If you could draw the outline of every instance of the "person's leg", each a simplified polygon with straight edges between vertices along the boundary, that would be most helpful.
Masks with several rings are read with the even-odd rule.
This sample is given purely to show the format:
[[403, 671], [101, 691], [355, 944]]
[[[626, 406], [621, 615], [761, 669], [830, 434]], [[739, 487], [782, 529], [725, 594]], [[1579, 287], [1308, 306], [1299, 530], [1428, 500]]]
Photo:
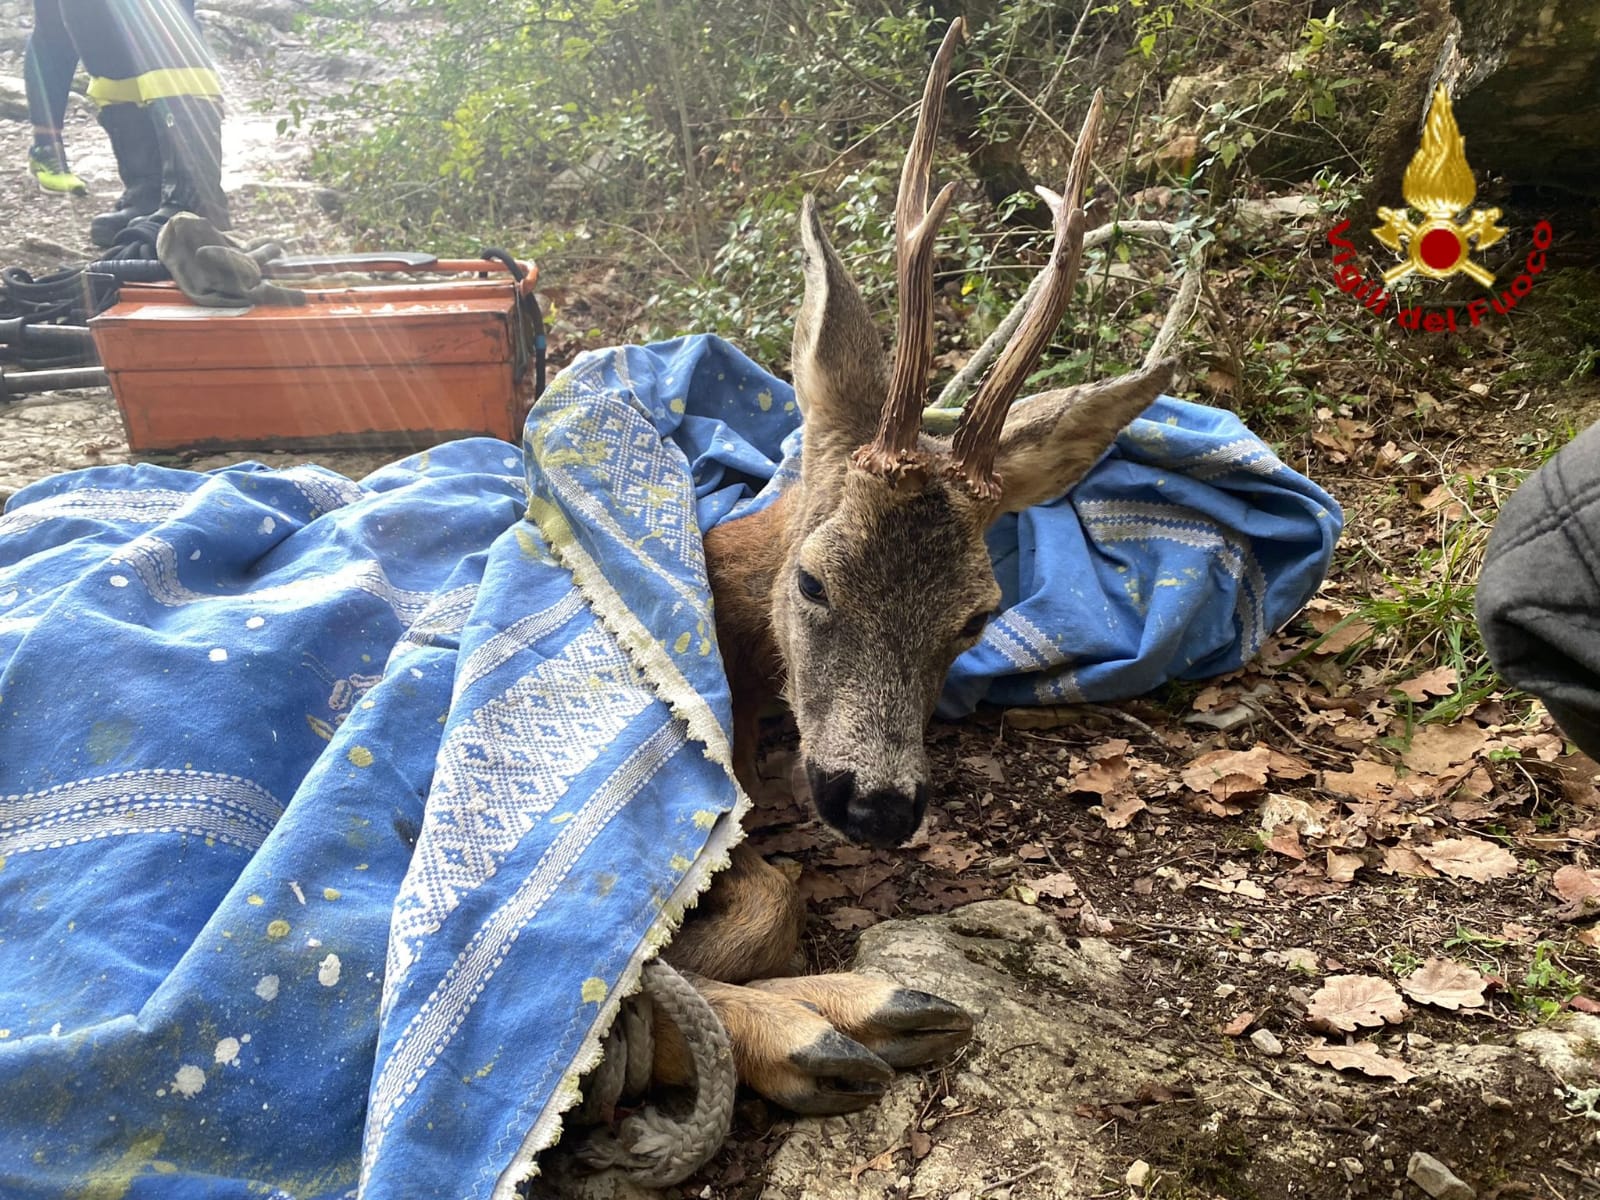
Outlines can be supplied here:
[[1569, 740], [1587, 755], [1600, 762], [1600, 427], [1599, 423], [1584, 431], [1523, 483], [1502, 506], [1488, 544], [1476, 595], [1476, 618], [1493, 665], [1507, 682], [1540, 698]]
[[[227, 204], [220, 185], [221, 87], [215, 64], [192, 18], [187, 0], [62, 0], [67, 23], [91, 77], [89, 95], [103, 105], [101, 119], [117, 147], [119, 136], [130, 147], [127, 155], [118, 150], [118, 165], [129, 191], [116, 211], [97, 217], [91, 231], [97, 245], [106, 245], [121, 238], [135, 222], [153, 221], [156, 228], [171, 213], [188, 209], [205, 217], [222, 230], [229, 227]], [[134, 236], [135, 250], [153, 243], [153, 229]]]
[[72, 80], [77, 64], [77, 52], [63, 21], [59, 0], [34, 0], [34, 23], [26, 45], [24, 60], [25, 87], [33, 130], [33, 143], [30, 153], [30, 169], [44, 191], [85, 194], [88, 188], [70, 171], [63, 141], [62, 128]]

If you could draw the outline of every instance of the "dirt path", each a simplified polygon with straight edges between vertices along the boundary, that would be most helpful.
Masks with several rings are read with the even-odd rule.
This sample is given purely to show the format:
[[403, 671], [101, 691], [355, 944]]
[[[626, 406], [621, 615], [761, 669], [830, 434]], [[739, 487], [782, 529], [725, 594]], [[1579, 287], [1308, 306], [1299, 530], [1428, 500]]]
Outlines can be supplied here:
[[[291, 253], [324, 252], [348, 246], [348, 236], [322, 206], [330, 194], [306, 178], [309, 146], [276, 130], [287, 109], [280, 99], [288, 90], [314, 97], [340, 85], [331, 77], [370, 68], [372, 63], [315, 53], [302, 37], [286, 31], [293, 15], [293, 5], [226, 1], [216, 8], [201, 6], [200, 15], [225, 71], [224, 186], [229, 195], [238, 237], [246, 241], [271, 238]], [[75, 92], [69, 106], [64, 135], [73, 167], [92, 190], [88, 197], [62, 197], [40, 192], [25, 167], [31, 132], [26, 119], [0, 119], [0, 265], [20, 267], [38, 276], [97, 256], [86, 235], [91, 216], [113, 206], [121, 188], [109, 142], [95, 120], [93, 105]], [[107, 389], [42, 394], [17, 403], [0, 403], [0, 501], [35, 479], [88, 466], [133, 461], [113, 398]], [[0, 0], [0, 28], [15, 31], [0, 37], [0, 77], [21, 81], [23, 43], [32, 18], [27, 2]], [[276, 466], [305, 461], [302, 455], [266, 453], [145, 457], [169, 465], [208, 469], [251, 458]], [[319, 454], [320, 463], [357, 478], [396, 456], [381, 451]]]

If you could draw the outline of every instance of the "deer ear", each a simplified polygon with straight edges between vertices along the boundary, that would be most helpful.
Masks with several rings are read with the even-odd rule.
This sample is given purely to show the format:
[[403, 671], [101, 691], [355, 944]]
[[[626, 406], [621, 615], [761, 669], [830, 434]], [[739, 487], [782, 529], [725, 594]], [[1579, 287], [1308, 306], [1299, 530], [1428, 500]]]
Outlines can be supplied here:
[[1043, 393], [1012, 408], [1001, 433], [994, 467], [1003, 487], [1000, 503], [1002, 512], [1016, 512], [1060, 496], [1084, 475], [1127, 424], [1151, 405], [1172, 383], [1177, 361], [1169, 358], [1142, 370], [1110, 381]]
[[808, 194], [804, 199], [801, 216], [804, 281], [804, 297], [796, 319], [792, 353], [792, 368], [797, 398], [805, 422], [807, 448], [815, 444], [848, 454], [872, 438], [887, 389], [887, 371], [880, 336], [865, 304], [822, 228], [814, 198]]

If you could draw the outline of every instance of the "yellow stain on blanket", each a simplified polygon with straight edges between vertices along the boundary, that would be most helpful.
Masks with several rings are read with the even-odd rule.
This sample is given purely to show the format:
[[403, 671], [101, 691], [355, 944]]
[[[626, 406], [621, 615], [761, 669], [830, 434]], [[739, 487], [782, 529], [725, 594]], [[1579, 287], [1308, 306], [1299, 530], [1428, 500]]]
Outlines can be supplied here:
[[266, 936], [271, 940], [280, 940], [288, 935], [291, 929], [290, 925], [286, 920], [279, 918], [272, 921], [267, 925]]
[[591, 977], [582, 983], [581, 994], [583, 1003], [602, 1003], [608, 995], [608, 987], [605, 981], [598, 977]]
[[164, 1139], [164, 1134], [158, 1131], [136, 1136], [127, 1149], [113, 1162], [85, 1177], [72, 1194], [79, 1200], [119, 1200], [126, 1195], [135, 1177], [143, 1173], [160, 1150]]
[[369, 767], [374, 761], [374, 757], [371, 751], [363, 746], [355, 745], [347, 753], [347, 759], [355, 766], [359, 768]]

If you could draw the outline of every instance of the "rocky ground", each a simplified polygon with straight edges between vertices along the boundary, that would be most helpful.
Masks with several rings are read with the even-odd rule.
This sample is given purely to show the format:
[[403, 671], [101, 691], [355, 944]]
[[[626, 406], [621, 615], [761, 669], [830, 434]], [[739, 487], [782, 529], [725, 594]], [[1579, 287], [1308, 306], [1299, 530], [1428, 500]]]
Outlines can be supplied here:
[[[883, 1104], [853, 1118], [795, 1121], [752, 1099], [740, 1105], [736, 1141], [678, 1196], [1015, 1200], [1104, 1197], [1535, 1197], [1564, 1200], [1600, 1194], [1600, 794], [1596, 764], [1570, 753], [1539, 708], [1501, 690], [1463, 645], [1481, 544], [1500, 498], [1594, 412], [1593, 390], [1526, 382], [1526, 343], [1495, 332], [1472, 357], [1396, 346], [1308, 297], [1322, 280], [1326, 196], [1266, 196], [1212, 262], [1211, 353], [1192, 365], [1190, 396], [1237, 408], [1345, 506], [1349, 530], [1324, 595], [1245, 672], [1120, 706], [994, 713], [932, 730], [939, 797], [927, 831], [908, 852], [875, 853], [833, 843], [786, 787], [785, 730], [773, 729], [772, 786], [753, 834], [764, 852], [796, 860], [814, 912], [808, 948], [814, 967], [878, 972], [965, 1003], [979, 1019], [972, 1047], [944, 1069], [900, 1078]], [[305, 147], [276, 133], [283, 83], [309, 96], [373, 65], [320, 47], [286, 3], [232, 1], [202, 13], [228, 63], [227, 180], [241, 231], [303, 251], [351, 245], [333, 199], [305, 176]], [[85, 104], [72, 104], [68, 148], [96, 195], [79, 201], [40, 196], [24, 173], [26, 122], [0, 119], [0, 262], [42, 272], [88, 256], [86, 220], [118, 191], [108, 147]], [[130, 459], [114, 401], [95, 391], [0, 406], [0, 497], [52, 472]], [[563, 356], [606, 335], [604, 283], [555, 279], [569, 323], [552, 330]], [[359, 478], [383, 454], [319, 455], [319, 461]], [[0, 34], [0, 78], [20, 74], [21, 34]], [[26, 29], [25, 4], [0, 0], [0, 30]], [[204, 469], [228, 458], [171, 460]]]

